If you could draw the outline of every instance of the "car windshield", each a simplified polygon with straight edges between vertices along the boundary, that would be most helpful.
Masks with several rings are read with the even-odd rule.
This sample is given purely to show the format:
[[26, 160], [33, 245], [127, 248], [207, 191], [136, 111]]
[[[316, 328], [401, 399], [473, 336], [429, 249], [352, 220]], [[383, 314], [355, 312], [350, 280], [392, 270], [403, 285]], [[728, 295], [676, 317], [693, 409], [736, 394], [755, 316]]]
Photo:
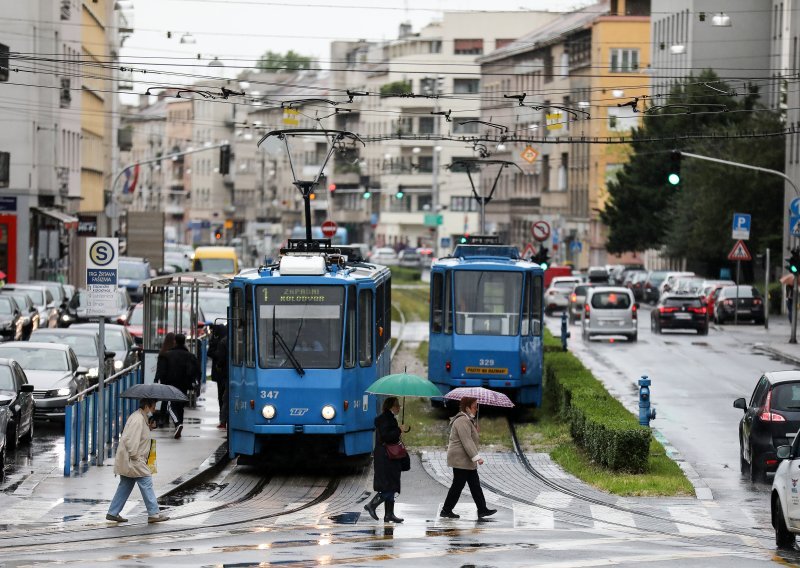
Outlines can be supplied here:
[[521, 273], [515, 272], [461, 270], [456, 272], [454, 294], [456, 310], [456, 333], [467, 335], [517, 335], [520, 315], [523, 277]]
[[15, 307], [12, 300], [8, 298], [4, 298], [0, 297], [0, 314], [7, 315], [13, 314]]
[[687, 308], [693, 307], [698, 308], [702, 306], [701, 300], [698, 298], [687, 298], [671, 297], [665, 299], [664, 306], [670, 307]]
[[572, 280], [568, 280], [566, 281], [554, 281], [552, 282], [552, 286], [558, 288], [567, 288], [571, 289], [575, 287], [576, 283], [576, 281]]
[[147, 264], [141, 262], [119, 261], [118, 277], [122, 279], [135, 280], [146, 280], [149, 276]]
[[750, 286], [739, 286], [737, 291], [737, 286], [731, 286], [723, 289], [720, 295], [729, 298], [760, 298], [761, 296], [757, 289]]
[[45, 305], [44, 292], [38, 289], [22, 289], [28, 296], [35, 305], [40, 306]]
[[661, 284], [665, 280], [667, 272], [651, 272], [647, 278], [650, 283], [657, 286]]
[[230, 258], [205, 258], [201, 259], [197, 258], [194, 261], [194, 265], [193, 270], [203, 272], [217, 274], [230, 274], [235, 273], [234, 260]]
[[16, 388], [10, 367], [3, 364], [0, 368], [0, 390], [12, 391], [16, 391]]
[[800, 383], [794, 382], [790, 383], [780, 383], [774, 386], [772, 390], [772, 395], [770, 403], [771, 410], [796, 411], [800, 411]]
[[226, 317], [229, 303], [229, 296], [226, 294], [201, 294], [199, 297], [199, 302], [203, 311], [207, 316], [215, 318], [220, 317]]
[[[337, 368], [340, 364], [342, 344], [342, 310], [345, 288], [337, 286], [271, 285], [258, 287], [256, 292], [258, 301], [258, 327], [259, 365], [263, 368], [294, 368], [286, 350], [290, 351], [302, 368]], [[281, 344], [282, 339], [286, 349]]]
[[597, 292], [592, 295], [591, 302], [591, 306], [596, 309], [628, 309], [631, 305], [631, 301], [629, 296], [627, 293], [607, 291], [609, 292]]
[[117, 353], [124, 353], [127, 349], [124, 338], [124, 332], [121, 330], [110, 330], [106, 329], [104, 338], [108, 349]]
[[4, 346], [0, 345], [0, 357], [14, 359], [24, 370], [63, 371], [70, 371], [67, 358], [66, 353], [59, 349], [25, 348], [10, 346]]
[[30, 297], [22, 291], [14, 292], [9, 291], [5, 293], [16, 300], [20, 307], [24, 310], [28, 311], [32, 304]]
[[70, 346], [78, 357], [84, 357], [91, 356], [98, 357], [97, 344], [92, 336], [87, 335], [67, 334], [63, 334], [55, 332], [44, 332], [36, 331], [30, 340], [34, 341], [56, 343]]

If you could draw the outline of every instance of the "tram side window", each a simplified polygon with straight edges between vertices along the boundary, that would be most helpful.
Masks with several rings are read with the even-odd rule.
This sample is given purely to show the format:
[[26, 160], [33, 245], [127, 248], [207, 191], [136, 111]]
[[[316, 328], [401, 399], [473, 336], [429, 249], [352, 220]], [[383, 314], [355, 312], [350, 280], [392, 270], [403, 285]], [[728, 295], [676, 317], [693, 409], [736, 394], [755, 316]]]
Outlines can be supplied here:
[[231, 303], [232, 331], [232, 337], [231, 356], [232, 364], [240, 366], [243, 364], [244, 323], [243, 304], [243, 289], [234, 289], [232, 293]]
[[441, 333], [443, 328], [443, 303], [442, 299], [443, 275], [442, 273], [435, 273], [433, 276], [432, 290], [431, 295], [432, 312], [431, 329], [433, 333]]
[[355, 368], [357, 341], [356, 339], [357, 335], [356, 287], [351, 286], [348, 293], [347, 301], [346, 324], [344, 350], [344, 368]]
[[536, 275], [532, 279], [533, 284], [530, 289], [531, 299], [531, 330], [534, 336], [539, 336], [542, 334], [542, 301], [543, 299], [542, 276]]
[[359, 296], [359, 362], [362, 367], [370, 366], [372, 363], [372, 334], [374, 327], [374, 321], [372, 312], [373, 300], [373, 294], [371, 290], [362, 290]]
[[381, 283], [376, 290], [375, 305], [376, 321], [378, 328], [378, 334], [375, 340], [376, 346], [376, 353], [381, 353], [385, 342], [386, 324], [384, 317], [385, 284]]
[[255, 367], [255, 335], [253, 317], [254, 308], [253, 307], [253, 287], [248, 285], [245, 290], [244, 332], [244, 344], [245, 364], [249, 367]]
[[529, 335], [531, 327], [530, 323], [531, 315], [531, 297], [532, 281], [531, 274], [527, 273], [525, 279], [525, 291], [523, 295], [523, 305], [521, 327], [520, 335], [524, 336]]
[[444, 308], [444, 333], [448, 334], [452, 334], [453, 329], [452, 306], [452, 272], [448, 271], [445, 276]]

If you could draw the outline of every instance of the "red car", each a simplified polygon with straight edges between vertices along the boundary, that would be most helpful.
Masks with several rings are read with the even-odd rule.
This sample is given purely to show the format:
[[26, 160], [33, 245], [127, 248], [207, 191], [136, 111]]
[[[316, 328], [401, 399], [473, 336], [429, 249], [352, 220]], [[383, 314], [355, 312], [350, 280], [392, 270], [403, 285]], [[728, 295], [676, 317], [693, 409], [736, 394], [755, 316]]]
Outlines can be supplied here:
[[722, 280], [714, 282], [705, 282], [703, 289], [701, 294], [705, 301], [709, 320], [714, 320], [714, 309], [718, 294], [721, 289], [726, 286], [735, 285], [732, 281], [726, 280]]

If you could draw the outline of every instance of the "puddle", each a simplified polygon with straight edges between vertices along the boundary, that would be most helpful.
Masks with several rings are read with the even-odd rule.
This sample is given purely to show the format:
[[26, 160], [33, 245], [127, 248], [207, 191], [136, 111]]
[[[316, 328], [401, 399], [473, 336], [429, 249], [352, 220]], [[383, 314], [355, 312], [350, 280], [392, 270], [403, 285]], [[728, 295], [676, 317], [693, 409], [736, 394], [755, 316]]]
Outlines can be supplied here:
[[159, 499], [159, 504], [171, 507], [175, 507], [195, 502], [200, 494], [206, 494], [218, 491], [225, 488], [228, 484], [219, 484], [211, 482], [207, 482], [186, 490], [178, 491], [173, 494], [168, 495]]
[[327, 517], [329, 520], [336, 524], [356, 524], [360, 517], [360, 512], [347, 512]]

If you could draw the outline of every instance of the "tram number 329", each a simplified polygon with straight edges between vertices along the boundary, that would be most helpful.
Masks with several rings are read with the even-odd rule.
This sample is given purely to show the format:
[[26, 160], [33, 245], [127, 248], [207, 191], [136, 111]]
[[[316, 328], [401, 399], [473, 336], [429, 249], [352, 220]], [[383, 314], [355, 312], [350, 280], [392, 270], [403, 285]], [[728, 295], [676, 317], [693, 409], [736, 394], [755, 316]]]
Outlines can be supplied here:
[[479, 361], [479, 365], [482, 366], [493, 366], [496, 364], [495, 363], [494, 359], [480, 359]]
[[279, 391], [274, 391], [270, 390], [270, 391], [269, 391], [264, 390], [260, 391], [260, 398], [263, 399], [277, 399], [279, 395]]

